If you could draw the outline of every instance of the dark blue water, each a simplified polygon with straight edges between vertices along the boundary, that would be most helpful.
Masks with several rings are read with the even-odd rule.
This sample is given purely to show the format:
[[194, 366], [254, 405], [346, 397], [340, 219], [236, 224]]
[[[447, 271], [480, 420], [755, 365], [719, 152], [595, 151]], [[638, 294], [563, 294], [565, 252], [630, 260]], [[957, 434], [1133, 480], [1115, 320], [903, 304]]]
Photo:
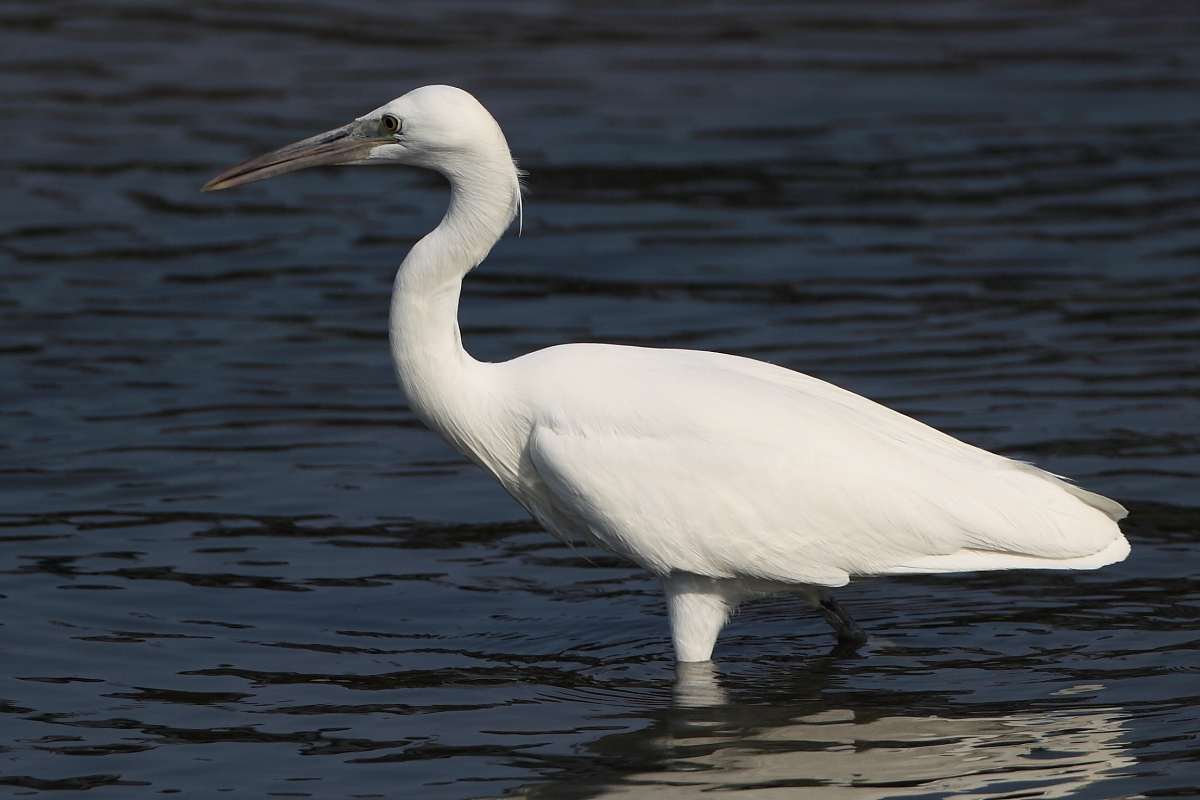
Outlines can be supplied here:
[[[88, 791], [88, 796], [685, 798], [726, 790], [748, 798], [1200, 797], [1200, 7], [1181, 2], [628, 3], [606, 2], [35, 2], [0, 5], [0, 593], [0, 794]], [[387, 296], [395, 266], [445, 208], [440, 178], [397, 169], [320, 169], [209, 196], [196, 191], [215, 172], [268, 149], [328, 129], [424, 83], [453, 83], [474, 92], [498, 118], [529, 177], [523, 236], [506, 238], [466, 285], [461, 323], [469, 350], [491, 360], [570, 340], [716, 349], [771, 360], [861, 392], [974, 443], [1067, 475], [1130, 506], [1131, 559], [1092, 574], [1006, 573], [861, 581], [840, 595], [875, 639], [854, 658], [834, 654], [826, 625], [794, 600], [748, 605], [718, 643], [715, 671], [674, 674], [661, 596], [649, 576], [599, 551], [571, 551], [537, 528], [514, 502], [418, 423], [394, 386], [386, 341]]]

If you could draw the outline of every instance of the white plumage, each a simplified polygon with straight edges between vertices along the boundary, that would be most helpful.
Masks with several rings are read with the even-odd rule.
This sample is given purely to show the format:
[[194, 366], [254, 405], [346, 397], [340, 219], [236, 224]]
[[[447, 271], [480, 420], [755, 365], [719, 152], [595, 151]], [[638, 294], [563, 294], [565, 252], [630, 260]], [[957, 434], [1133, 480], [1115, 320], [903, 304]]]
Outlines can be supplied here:
[[474, 97], [450, 86], [419, 88], [346, 126], [239, 165], [214, 179], [204, 189], [222, 189], [309, 166], [337, 163], [403, 163], [438, 170], [451, 181], [450, 207], [441, 224], [413, 248], [397, 273], [391, 308], [391, 341], [398, 379], [414, 412], [453, 446], [491, 474], [549, 530], [567, 540], [582, 538], [628, 558], [663, 578], [677, 657], [684, 662], [709, 660], [717, 634], [735, 605], [746, 598], [790, 590], [820, 610], [842, 638], [860, 644], [864, 635], [827, 592], [857, 576], [1020, 568], [1091, 569], [1125, 559], [1130, 547], [1115, 522], [1126, 514], [1121, 506], [1029, 465], [977, 449], [881, 405], [817, 379], [766, 363], [718, 353], [587, 344], [555, 346], [498, 364], [476, 362], [463, 350], [456, 322], [462, 277], [484, 258], [520, 209], [518, 175], [500, 128]]

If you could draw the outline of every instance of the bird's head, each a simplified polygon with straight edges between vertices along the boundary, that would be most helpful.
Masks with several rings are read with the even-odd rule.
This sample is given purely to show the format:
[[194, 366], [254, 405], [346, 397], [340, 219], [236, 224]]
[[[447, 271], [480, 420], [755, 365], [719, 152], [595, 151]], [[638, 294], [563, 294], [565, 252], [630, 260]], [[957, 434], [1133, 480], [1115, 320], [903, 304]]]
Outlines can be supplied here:
[[237, 165], [215, 177], [202, 187], [202, 191], [225, 189], [310, 167], [340, 164], [398, 163], [434, 169], [449, 176], [488, 164], [511, 162], [504, 136], [492, 116], [472, 95], [455, 87], [435, 85], [416, 89], [355, 120], [347, 125], [295, 143]]

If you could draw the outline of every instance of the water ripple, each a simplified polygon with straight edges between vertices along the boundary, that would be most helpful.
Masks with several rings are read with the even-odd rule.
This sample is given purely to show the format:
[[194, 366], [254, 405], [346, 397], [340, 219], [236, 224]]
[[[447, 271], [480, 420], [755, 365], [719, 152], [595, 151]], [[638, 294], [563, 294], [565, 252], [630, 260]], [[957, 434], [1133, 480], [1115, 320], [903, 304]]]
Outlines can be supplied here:
[[[1200, 256], [1200, 78], [1194, 9], [1174, 2], [1023, 7], [1002, 4], [620, 3], [164, 2], [9, 3], [0, 12], [4, 110], [0, 237], [0, 475], [0, 603], [8, 604], [0, 710], [6, 761], [0, 783], [15, 792], [85, 791], [100, 797], [233, 791], [260, 796], [675, 797], [726, 789], [768, 797], [1188, 796], [1197, 792], [1198, 549]], [[852, 583], [841, 595], [875, 638], [854, 657], [833, 650], [823, 623], [800, 604], [776, 598], [745, 606], [719, 643], [715, 668], [674, 670], [657, 582], [615, 557], [546, 536], [490, 481], [421, 426], [396, 392], [386, 339], [389, 290], [397, 261], [445, 210], [444, 180], [397, 170], [314, 170], [217, 196], [196, 193], [203, 180], [228, 165], [351, 119], [415, 84], [463, 84], [494, 110], [528, 175], [523, 236], [507, 237], [464, 287], [461, 334], [475, 355], [491, 361], [571, 340], [703, 348], [757, 356], [834, 381], [990, 449], [1034, 461], [1128, 504], [1132, 558], [1099, 573], [920, 576]]]

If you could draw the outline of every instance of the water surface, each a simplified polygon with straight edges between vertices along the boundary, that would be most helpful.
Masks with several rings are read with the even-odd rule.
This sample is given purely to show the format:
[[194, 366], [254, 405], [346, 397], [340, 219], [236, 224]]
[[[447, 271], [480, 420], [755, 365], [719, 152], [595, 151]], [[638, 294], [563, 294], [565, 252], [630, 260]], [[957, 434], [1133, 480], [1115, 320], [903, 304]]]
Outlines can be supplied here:
[[[475, 798], [695, 797], [735, 789], [752, 798], [1188, 797], [1200, 795], [1195, 736], [1200, 728], [1200, 437], [1200, 14], [1184, 3], [693, 3], [85, 2], [9, 2], [0, 11], [0, 205], [0, 548], [4, 667], [0, 671], [0, 790], [18, 796], [73, 790], [113, 799], [154, 795]], [[1129, 505], [1130, 560], [1098, 572], [913, 577], [857, 582], [840, 594], [875, 639], [854, 658], [832, 653], [825, 624], [792, 600], [747, 605], [718, 643], [715, 672], [674, 673], [661, 595], [650, 577], [603, 552], [569, 549], [538, 529], [504, 493], [419, 424], [394, 386], [386, 342], [387, 295], [396, 265], [445, 208], [439, 178], [397, 169], [310, 171], [216, 195], [196, 193], [206, 178], [240, 160], [342, 123], [418, 85], [437, 82], [469, 88], [496, 114], [529, 177], [524, 222], [467, 281], [461, 318], [466, 345], [478, 358], [501, 359], [563, 341], [601, 341], [713, 349], [762, 358], [836, 382], [986, 448], [1035, 462]]]

